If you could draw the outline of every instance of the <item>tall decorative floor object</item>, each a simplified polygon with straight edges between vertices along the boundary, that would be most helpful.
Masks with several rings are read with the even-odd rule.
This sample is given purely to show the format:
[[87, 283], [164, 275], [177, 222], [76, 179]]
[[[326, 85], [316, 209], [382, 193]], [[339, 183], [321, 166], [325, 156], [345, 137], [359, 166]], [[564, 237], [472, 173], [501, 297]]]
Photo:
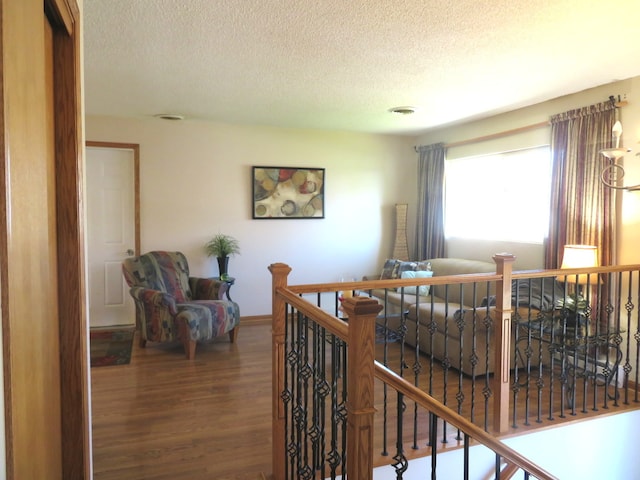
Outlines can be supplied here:
[[396, 212], [396, 223], [394, 247], [393, 246], [392, 258], [405, 261], [409, 261], [409, 256], [406, 230], [407, 222], [407, 214], [408, 204], [395, 204]]

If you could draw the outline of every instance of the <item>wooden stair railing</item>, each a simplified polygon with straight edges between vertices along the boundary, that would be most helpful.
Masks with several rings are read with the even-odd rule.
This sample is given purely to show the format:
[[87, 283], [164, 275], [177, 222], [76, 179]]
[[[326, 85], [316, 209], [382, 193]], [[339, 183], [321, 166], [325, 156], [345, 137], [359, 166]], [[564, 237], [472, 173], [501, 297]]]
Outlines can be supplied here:
[[552, 480], [557, 478], [503, 443], [492, 435], [467, 420], [463, 417], [439, 402], [383, 365], [375, 361], [375, 373], [376, 377], [421, 406], [474, 439], [480, 444], [490, 449], [500, 456], [510, 464], [514, 465], [541, 480]]
[[285, 421], [280, 396], [282, 391], [285, 365], [285, 323], [287, 304], [296, 308], [335, 335], [348, 342], [347, 401], [347, 478], [354, 480], [366, 480], [372, 478], [373, 458], [374, 376], [378, 378], [477, 441], [486, 446], [508, 461], [531, 473], [541, 480], [554, 479], [551, 475], [490, 435], [375, 361], [375, 320], [382, 307], [376, 300], [364, 297], [346, 298], [342, 306], [349, 320], [348, 324], [335, 318], [318, 307], [306, 301], [287, 288], [287, 277], [291, 270], [286, 264], [273, 264], [269, 268], [273, 276], [273, 417], [273, 478], [285, 478], [282, 449], [285, 444]]
[[[374, 375], [401, 394], [408, 397], [437, 416], [495, 452], [508, 465], [499, 473], [509, 478], [521, 469], [541, 479], [553, 479], [554, 477], [446, 406], [382, 365], [374, 361], [375, 318], [381, 307], [375, 300], [363, 297], [346, 298], [342, 306], [350, 322], [345, 322], [303, 298], [303, 295], [316, 294], [320, 305], [320, 293], [335, 293], [337, 314], [338, 291], [407, 286], [406, 280], [351, 282], [288, 286], [287, 278], [292, 268], [280, 263], [268, 267], [272, 274], [273, 368], [273, 478], [285, 478], [283, 462], [284, 458], [285, 432], [284, 410], [280, 396], [282, 392], [285, 367], [285, 323], [289, 306], [347, 344], [348, 369], [348, 423], [347, 448], [349, 458], [347, 474], [351, 480], [371, 479], [372, 459], [371, 442], [373, 381]], [[619, 291], [608, 302], [617, 306], [605, 310], [609, 318], [616, 311], [616, 317], [606, 319], [619, 330], [623, 319], [629, 334], [634, 328], [631, 317], [634, 310], [631, 291], [632, 273], [640, 271], [640, 265], [599, 267], [591, 269], [544, 270], [523, 272], [512, 272], [513, 255], [495, 255], [496, 273], [421, 280], [420, 284], [469, 283], [475, 281], [496, 281], [496, 310], [497, 316], [496, 335], [497, 351], [494, 360], [495, 374], [493, 386], [497, 392], [494, 403], [494, 433], [503, 432], [509, 426], [505, 413], [509, 407], [508, 395], [510, 363], [508, 354], [511, 328], [511, 280], [560, 276], [565, 277], [585, 273], [597, 273], [611, 281], [628, 283], [630, 293], [623, 310]], [[629, 378], [631, 359], [628, 353], [624, 364], [625, 382]], [[623, 273], [630, 275], [628, 282], [622, 277]], [[635, 372], [636, 385], [639, 372]], [[628, 334], [627, 345], [632, 336]]]

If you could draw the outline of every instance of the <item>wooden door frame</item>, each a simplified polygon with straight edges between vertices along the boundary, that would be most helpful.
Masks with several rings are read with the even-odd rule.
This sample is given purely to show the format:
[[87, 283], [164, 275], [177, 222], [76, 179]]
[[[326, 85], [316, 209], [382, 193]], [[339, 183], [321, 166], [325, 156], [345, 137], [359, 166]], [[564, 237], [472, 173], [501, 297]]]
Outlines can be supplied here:
[[[82, 131], [80, 10], [76, 0], [43, 0], [43, 11], [51, 26], [53, 34], [54, 131], [55, 153], [57, 240], [60, 366], [60, 412], [62, 472], [52, 472], [52, 478], [91, 479], [90, 419], [89, 404], [88, 336], [86, 313], [86, 299], [83, 178], [84, 174]], [[6, 315], [2, 315], [4, 375], [6, 472], [8, 479], [14, 478], [14, 466], [17, 453], [14, 449], [12, 425], [11, 341], [10, 322]], [[3, 146], [5, 153], [12, 136], [5, 129], [3, 113], [0, 117]], [[9, 281], [6, 264], [0, 268], [0, 285], [7, 285]], [[0, 288], [2, 305], [8, 305], [7, 288]], [[0, 248], [7, 254], [7, 237], [0, 238]], [[7, 218], [6, 205], [1, 205], [2, 215]], [[5, 103], [2, 97], [1, 109]]]
[[86, 301], [84, 203], [83, 189], [84, 173], [81, 91], [81, 71], [80, 52], [81, 46], [80, 11], [76, 0], [44, 0], [45, 11], [54, 29], [54, 92], [55, 111], [56, 183], [58, 238], [58, 272], [60, 324], [61, 380], [62, 478], [91, 479], [88, 348], [88, 339]]
[[104, 148], [123, 149], [132, 150], [134, 155], [134, 231], [135, 243], [134, 247], [135, 251], [135, 255], [140, 255], [140, 175], [139, 171], [140, 145], [133, 143], [110, 142], [98, 141], [86, 141], [85, 143], [86, 147]]

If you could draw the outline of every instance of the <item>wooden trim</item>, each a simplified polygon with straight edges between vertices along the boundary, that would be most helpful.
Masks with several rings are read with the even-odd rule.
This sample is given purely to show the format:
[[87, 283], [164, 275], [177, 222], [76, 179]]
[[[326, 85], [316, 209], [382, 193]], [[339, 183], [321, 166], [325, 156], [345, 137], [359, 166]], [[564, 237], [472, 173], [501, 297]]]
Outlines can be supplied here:
[[272, 468], [274, 479], [285, 479], [286, 441], [285, 412], [280, 396], [284, 388], [285, 369], [286, 361], [285, 356], [286, 306], [285, 302], [278, 294], [279, 290], [286, 289], [291, 268], [287, 265], [282, 263], [271, 264], [268, 268], [272, 276]]
[[133, 150], [134, 156], [134, 217], [135, 255], [141, 255], [140, 222], [140, 145], [133, 143], [108, 142], [100, 141], [86, 141], [85, 145], [89, 147], [123, 149]]
[[[52, 26], [63, 27], [67, 35], [72, 36], [74, 31], [74, 19], [79, 16], [79, 12], [78, 7], [73, 0], [45, 0], [45, 6], [44, 4], [45, 13]], [[71, 1], [73, 4], [68, 3]]]
[[[5, 473], [8, 478], [12, 478], [13, 467], [9, 459], [13, 458], [13, 427], [12, 422], [8, 421], [13, 415], [10, 392], [12, 383], [12, 370], [9, 365], [10, 357], [10, 348], [11, 322], [6, 312], [9, 304], [9, 292], [7, 287], [9, 279], [7, 262], [9, 237], [8, 233], [9, 203], [7, 188], [10, 183], [8, 167], [9, 163], [9, 144], [5, 118], [7, 113], [5, 94], [5, 72], [0, 68], [0, 176], [2, 195], [0, 203], [0, 217], [2, 224], [0, 230], [0, 258], [4, 259], [3, 264], [0, 268], [0, 309], [2, 329], [3, 365], [3, 387], [4, 397], [3, 401], [4, 411], [4, 437]], [[5, 47], [4, 4], [0, 8], [0, 59], [5, 69], [4, 58]]]
[[81, 74], [80, 53], [80, 10], [75, 0], [45, 0], [45, 9], [54, 32], [54, 73], [56, 122], [55, 127], [58, 228], [58, 265], [61, 365], [61, 421], [62, 443], [62, 478], [89, 479], [91, 470], [89, 391], [87, 314], [85, 306], [86, 296], [84, 228], [84, 205], [83, 190], [84, 166], [82, 138]]
[[[451, 148], [476, 143], [478, 143], [521, 133], [528, 131], [550, 126], [550, 121], [544, 121], [504, 131], [459, 141], [451, 142], [444, 145], [444, 148]], [[615, 108], [621, 108], [628, 105], [628, 101], [620, 101], [615, 103]]]
[[241, 317], [240, 321], [242, 325], [248, 326], [253, 325], [270, 324], [272, 320], [271, 319], [271, 315], [257, 315], [255, 316], [249, 316]]
[[545, 127], [550, 125], [549, 121], [545, 121], [504, 131], [468, 139], [445, 144], [445, 148], [451, 148], [470, 144], [483, 142], [516, 134]]

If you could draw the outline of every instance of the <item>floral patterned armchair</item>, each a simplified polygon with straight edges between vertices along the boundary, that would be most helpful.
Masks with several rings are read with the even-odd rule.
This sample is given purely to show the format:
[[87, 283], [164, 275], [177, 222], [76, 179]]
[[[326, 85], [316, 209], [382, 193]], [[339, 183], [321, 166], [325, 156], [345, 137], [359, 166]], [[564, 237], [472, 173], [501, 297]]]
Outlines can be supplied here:
[[227, 289], [227, 284], [213, 279], [190, 277], [188, 263], [185, 256], [180, 252], [152, 251], [137, 257], [125, 259], [122, 266], [124, 275], [135, 303], [137, 324], [140, 336], [140, 345], [144, 347], [147, 341], [164, 342], [179, 340], [183, 342], [188, 359], [194, 359], [197, 342], [208, 341], [227, 333], [233, 344], [239, 327], [240, 314], [237, 303], [222, 299]]

